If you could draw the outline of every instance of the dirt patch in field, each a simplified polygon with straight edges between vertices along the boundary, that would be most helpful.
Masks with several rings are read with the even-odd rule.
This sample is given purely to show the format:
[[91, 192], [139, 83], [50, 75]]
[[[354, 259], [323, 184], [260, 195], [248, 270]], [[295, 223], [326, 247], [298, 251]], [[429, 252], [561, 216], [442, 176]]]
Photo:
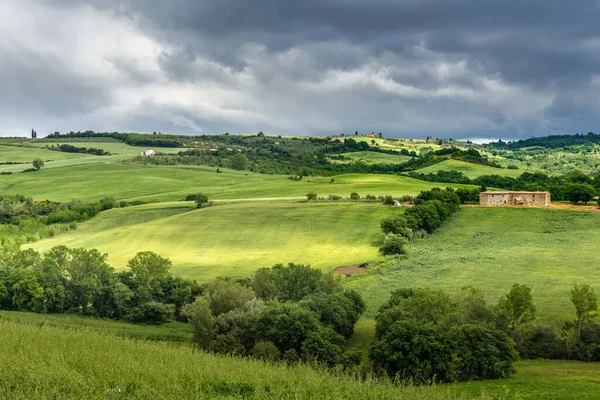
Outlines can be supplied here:
[[600, 212], [600, 210], [596, 204], [588, 205], [577, 205], [561, 203], [555, 203], [557, 204], [553, 204], [548, 208], [562, 209], [566, 209], [580, 211], [596, 212]]
[[337, 268], [334, 272], [334, 274], [341, 275], [354, 275], [358, 274], [363, 273], [366, 271], [367, 264], [359, 264], [361, 265], [344, 266]]

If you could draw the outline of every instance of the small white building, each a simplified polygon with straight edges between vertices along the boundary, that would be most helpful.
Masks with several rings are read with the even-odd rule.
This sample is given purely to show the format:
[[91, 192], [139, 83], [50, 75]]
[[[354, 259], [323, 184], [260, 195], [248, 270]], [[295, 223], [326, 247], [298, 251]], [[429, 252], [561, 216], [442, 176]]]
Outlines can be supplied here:
[[152, 156], [156, 154], [156, 152], [152, 149], [148, 149], [141, 152], [141, 156]]

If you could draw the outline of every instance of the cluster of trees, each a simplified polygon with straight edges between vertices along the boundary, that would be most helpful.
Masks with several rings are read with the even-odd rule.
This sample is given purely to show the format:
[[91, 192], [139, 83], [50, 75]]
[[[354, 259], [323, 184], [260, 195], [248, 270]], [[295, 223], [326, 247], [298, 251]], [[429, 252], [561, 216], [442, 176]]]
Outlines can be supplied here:
[[329, 366], [340, 365], [347, 367], [360, 363], [360, 355], [352, 353], [346, 353], [343, 348], [345, 340], [353, 334], [355, 325], [365, 308], [362, 298], [353, 290], [343, 290], [340, 283], [330, 275], [323, 275], [320, 270], [297, 264], [287, 264], [258, 270], [250, 279], [239, 282], [228, 279], [218, 279], [206, 286], [204, 293], [191, 304], [184, 307], [183, 312], [189, 319], [194, 331], [194, 339], [201, 348], [220, 353], [254, 357], [267, 360], [295, 362], [300, 360]]
[[455, 183], [472, 184], [484, 187], [493, 187], [511, 190], [536, 191], [549, 191], [553, 200], [562, 201], [570, 201], [576, 204], [580, 202], [587, 203], [600, 192], [600, 174], [593, 178], [578, 171], [574, 171], [565, 175], [548, 175], [540, 172], [532, 173], [526, 172], [515, 178], [497, 175], [485, 175], [472, 179], [457, 171], [438, 171], [437, 173], [421, 174], [423, 173], [412, 172], [408, 175], [417, 179], [433, 182]]
[[109, 138], [117, 140], [133, 146], [158, 147], [167, 147], [172, 148], [183, 147], [184, 140], [179, 136], [171, 135], [167, 138], [164, 138], [158, 135], [150, 135], [135, 133], [102, 132], [96, 132], [90, 130], [83, 132], [70, 132], [62, 134], [60, 132], [56, 132], [47, 136], [46, 138], [53, 139], [85, 138]]
[[18, 246], [5, 243], [0, 250], [0, 308], [6, 310], [27, 311], [41, 313], [70, 313], [79, 315], [118, 319], [139, 323], [161, 323], [174, 318], [183, 320], [181, 313], [183, 306], [190, 303], [202, 292], [202, 288], [195, 282], [175, 277], [170, 273], [171, 262], [151, 252], [139, 252], [128, 264], [128, 270], [117, 273], [106, 261], [107, 255], [94, 250], [78, 249], [69, 249], [63, 246], [55, 247], [48, 251], [43, 256], [31, 249], [21, 250]]
[[532, 147], [542, 147], [552, 149], [585, 144], [600, 144], [600, 134], [594, 134], [592, 131], [586, 134], [564, 135], [552, 135], [545, 137], [533, 138], [511, 142], [507, 142], [500, 140], [497, 142], [491, 142], [483, 146], [490, 148], [503, 149], [509, 149], [514, 150]]
[[487, 305], [482, 292], [471, 287], [466, 287], [454, 298], [442, 291], [427, 289], [402, 289], [392, 292], [390, 299], [381, 306], [376, 317], [376, 339], [369, 352], [374, 371], [399, 380], [418, 383], [447, 382], [502, 378], [510, 375], [513, 371], [513, 362], [518, 358], [514, 343], [509, 337], [505, 319], [514, 317], [507, 304], [507, 314], [501, 306], [492, 307]]
[[73, 153], [83, 153], [96, 155], [101, 156], [106, 155], [110, 155], [110, 153], [98, 148], [94, 148], [78, 147], [67, 144], [62, 144], [56, 147], [49, 147], [50, 150], [56, 150], [64, 152]]
[[461, 200], [452, 188], [447, 188], [443, 190], [439, 188], [435, 188], [431, 190], [422, 192], [414, 199], [414, 207], [408, 208], [404, 213], [386, 218], [381, 221], [381, 228], [385, 236], [383, 244], [379, 251], [383, 254], [404, 254], [404, 245], [410, 240], [416, 237], [422, 237], [424, 234], [431, 233], [436, 229], [454, 213], [459, 210]]
[[97, 202], [88, 203], [81, 201], [73, 201], [64, 203], [48, 200], [35, 201], [31, 198], [18, 194], [0, 194], [0, 223], [5, 224], [13, 224], [17, 225], [25, 220], [32, 219], [37, 219], [47, 225], [58, 223], [67, 223], [77, 221], [83, 221], [94, 216], [99, 212], [116, 207], [117, 203], [111, 198], [104, 198]]
[[534, 324], [536, 312], [530, 287], [515, 283], [509, 292], [500, 298], [495, 305], [487, 305], [482, 292], [472, 287], [465, 287], [454, 298], [442, 291], [427, 289], [402, 289], [394, 291], [388, 301], [381, 306], [376, 317], [376, 339], [370, 350], [370, 357], [374, 371], [383, 373], [393, 378], [422, 383], [437, 381], [446, 382], [507, 377], [513, 371], [512, 364], [518, 356], [527, 359], [568, 359], [586, 361], [600, 361], [600, 325], [592, 321], [598, 310], [597, 298], [592, 288], [587, 284], [575, 285], [571, 291], [571, 301], [575, 310], [573, 320], [565, 322], [561, 329], [554, 326]]

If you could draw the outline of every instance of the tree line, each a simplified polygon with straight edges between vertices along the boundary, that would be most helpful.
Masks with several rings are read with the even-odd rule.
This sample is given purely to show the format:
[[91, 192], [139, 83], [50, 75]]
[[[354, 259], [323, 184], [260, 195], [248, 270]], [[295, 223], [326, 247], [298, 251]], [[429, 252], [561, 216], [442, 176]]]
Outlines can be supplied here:
[[414, 199], [414, 207], [407, 208], [404, 213], [382, 219], [380, 226], [385, 236], [380, 251], [383, 255], [402, 254], [406, 253], [404, 247], [411, 239], [422, 237], [434, 231], [454, 213], [459, 210], [461, 201], [455, 192], [453, 188], [447, 188], [443, 190], [439, 188], [434, 188], [428, 191], [423, 191]]
[[[465, 176], [462, 172], [456, 171], [437, 171], [439, 172], [426, 174], [415, 172], [408, 173], [412, 178], [433, 182], [456, 183], [477, 185], [484, 188], [491, 187], [519, 191], [550, 191], [552, 200], [563, 201], [570, 201], [576, 204], [580, 202], [587, 203], [600, 192], [600, 175], [593, 178], [578, 171], [563, 175], [549, 175], [539, 172], [532, 173], [526, 172], [515, 178], [497, 175], [483, 175], [472, 179]], [[471, 197], [469, 201], [476, 201]]]

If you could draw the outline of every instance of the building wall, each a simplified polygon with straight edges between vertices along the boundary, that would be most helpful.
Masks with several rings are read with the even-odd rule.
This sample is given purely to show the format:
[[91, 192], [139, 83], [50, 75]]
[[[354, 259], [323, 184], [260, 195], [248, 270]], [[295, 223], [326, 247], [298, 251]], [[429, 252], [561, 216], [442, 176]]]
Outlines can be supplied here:
[[480, 195], [480, 204], [490, 206], [537, 206], [544, 207], [550, 205], [550, 193], [546, 192], [495, 192], [482, 192]]

